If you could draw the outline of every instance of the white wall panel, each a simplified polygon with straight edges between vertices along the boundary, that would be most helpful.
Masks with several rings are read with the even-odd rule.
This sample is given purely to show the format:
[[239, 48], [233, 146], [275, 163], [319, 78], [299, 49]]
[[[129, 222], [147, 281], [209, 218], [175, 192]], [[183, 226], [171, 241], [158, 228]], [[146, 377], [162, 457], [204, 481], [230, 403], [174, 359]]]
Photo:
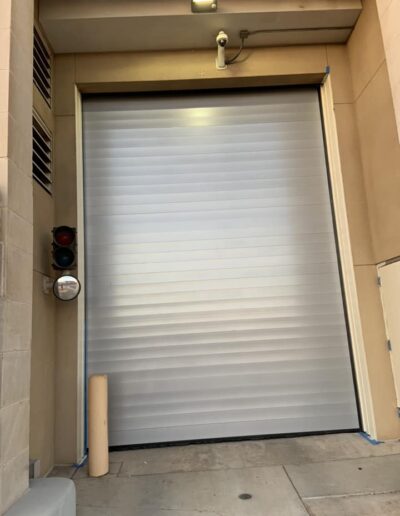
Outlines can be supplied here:
[[317, 90], [301, 90], [154, 96], [94, 97], [84, 100], [84, 166], [85, 188], [88, 371], [110, 375], [110, 445], [359, 428], [335, 245]]

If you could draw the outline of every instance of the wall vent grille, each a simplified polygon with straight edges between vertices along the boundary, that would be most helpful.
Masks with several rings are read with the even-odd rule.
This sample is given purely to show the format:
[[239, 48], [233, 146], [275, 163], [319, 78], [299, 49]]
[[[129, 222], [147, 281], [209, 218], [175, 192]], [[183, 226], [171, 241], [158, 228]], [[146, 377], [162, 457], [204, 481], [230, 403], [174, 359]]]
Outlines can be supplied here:
[[34, 52], [33, 75], [33, 81], [36, 86], [49, 106], [51, 106], [51, 88], [52, 84], [51, 77], [51, 55], [39, 33], [35, 27], [34, 32]]
[[52, 190], [52, 135], [51, 133], [40, 120], [38, 116], [34, 114], [32, 121], [32, 128], [33, 142], [32, 157], [33, 176], [50, 194]]

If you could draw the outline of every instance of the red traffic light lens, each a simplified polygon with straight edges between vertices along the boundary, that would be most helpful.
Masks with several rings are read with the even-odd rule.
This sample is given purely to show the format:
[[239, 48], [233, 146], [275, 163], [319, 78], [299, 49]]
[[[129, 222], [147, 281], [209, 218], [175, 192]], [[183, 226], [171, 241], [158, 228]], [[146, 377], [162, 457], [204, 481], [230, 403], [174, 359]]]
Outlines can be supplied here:
[[66, 226], [61, 226], [54, 231], [54, 240], [58, 245], [63, 246], [68, 246], [72, 244], [75, 238], [75, 233], [74, 229], [71, 228]]

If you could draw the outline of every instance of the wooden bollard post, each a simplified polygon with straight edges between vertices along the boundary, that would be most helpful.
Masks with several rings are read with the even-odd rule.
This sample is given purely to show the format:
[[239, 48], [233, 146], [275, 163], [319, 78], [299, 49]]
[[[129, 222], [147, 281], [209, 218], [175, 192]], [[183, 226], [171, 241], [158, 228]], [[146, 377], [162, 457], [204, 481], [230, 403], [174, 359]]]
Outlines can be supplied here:
[[98, 477], [107, 474], [109, 470], [108, 437], [108, 379], [106, 375], [93, 375], [89, 378], [88, 395], [88, 441], [89, 453], [88, 462], [89, 476], [94, 477]]

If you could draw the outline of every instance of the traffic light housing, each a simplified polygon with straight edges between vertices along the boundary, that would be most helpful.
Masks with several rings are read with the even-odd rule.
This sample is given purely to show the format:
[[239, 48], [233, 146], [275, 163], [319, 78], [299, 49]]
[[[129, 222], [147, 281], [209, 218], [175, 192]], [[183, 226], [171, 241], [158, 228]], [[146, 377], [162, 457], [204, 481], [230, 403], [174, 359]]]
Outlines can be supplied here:
[[64, 226], [53, 227], [52, 234], [53, 232], [52, 253], [53, 263], [52, 265], [55, 270], [72, 270], [76, 268], [77, 257], [76, 240], [76, 228]]

